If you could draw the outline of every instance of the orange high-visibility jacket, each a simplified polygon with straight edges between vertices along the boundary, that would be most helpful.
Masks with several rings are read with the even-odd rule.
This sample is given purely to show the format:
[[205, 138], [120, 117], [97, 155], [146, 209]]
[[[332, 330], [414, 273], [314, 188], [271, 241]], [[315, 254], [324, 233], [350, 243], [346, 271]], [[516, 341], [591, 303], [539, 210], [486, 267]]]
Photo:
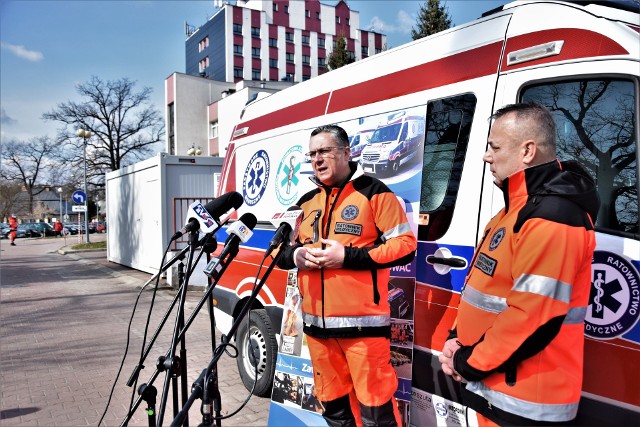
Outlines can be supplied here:
[[327, 187], [314, 180], [318, 187], [302, 196], [297, 204], [303, 209], [304, 214], [296, 244], [286, 248], [279, 263], [280, 268], [294, 268], [293, 257], [295, 249], [303, 245], [307, 247], [322, 247], [321, 238], [337, 240], [345, 246], [345, 258], [342, 269], [323, 269], [298, 272], [298, 285], [303, 298], [302, 305], [305, 333], [320, 338], [333, 337], [390, 336], [390, 309], [388, 301], [388, 286], [390, 267], [407, 264], [414, 259], [417, 242], [403, 208], [394, 194], [384, 183], [373, 177], [364, 175], [354, 162], [350, 162], [352, 175], [347, 182], [340, 187]]
[[[576, 165], [555, 161], [516, 172], [504, 182], [505, 208], [496, 215], [486, 227], [483, 240], [477, 248], [463, 291], [457, 318], [457, 337], [462, 346], [454, 355], [454, 367], [468, 382], [465, 393], [472, 401], [479, 396], [486, 407], [493, 407], [524, 418], [541, 421], [560, 422], [572, 420], [576, 416], [582, 383], [584, 334], [583, 323], [588, 303], [591, 284], [591, 261], [596, 243], [593, 225], [599, 206], [598, 197], [592, 180]], [[472, 402], [471, 407], [483, 414], [482, 405], [475, 408]]]

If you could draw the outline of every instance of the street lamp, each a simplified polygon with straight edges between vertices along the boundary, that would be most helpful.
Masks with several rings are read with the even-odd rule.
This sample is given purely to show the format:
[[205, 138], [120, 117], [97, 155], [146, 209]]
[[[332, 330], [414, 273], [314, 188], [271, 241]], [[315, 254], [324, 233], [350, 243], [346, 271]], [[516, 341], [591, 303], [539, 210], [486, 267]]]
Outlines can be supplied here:
[[87, 180], [87, 166], [86, 157], [87, 139], [92, 136], [91, 131], [82, 129], [78, 129], [76, 133], [77, 136], [83, 139], [84, 151], [83, 150], [84, 173], [84, 189], [85, 197], [84, 204], [85, 208], [84, 215], [84, 225], [85, 239], [86, 243], [90, 243], [89, 235], [88, 222], [88, 203]]
[[57, 191], [59, 194], [60, 204], [60, 208], [59, 213], [60, 211], [59, 217], [59, 221], [63, 222], [62, 221], [63, 214], [62, 211], [62, 194], [63, 190], [60, 186], [57, 190]]
[[193, 144], [192, 147], [188, 150], [187, 151], [187, 155], [193, 155], [193, 156], [202, 154], [201, 148], [199, 147], [195, 148], [195, 147]]

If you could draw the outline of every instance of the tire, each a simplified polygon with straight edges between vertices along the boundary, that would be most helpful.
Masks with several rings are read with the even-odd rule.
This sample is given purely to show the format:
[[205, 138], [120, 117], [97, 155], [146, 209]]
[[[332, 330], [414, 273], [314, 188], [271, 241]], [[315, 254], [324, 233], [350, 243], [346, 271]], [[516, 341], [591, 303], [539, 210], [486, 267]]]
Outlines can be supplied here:
[[258, 380], [253, 394], [262, 397], [270, 397], [278, 348], [274, 330], [266, 310], [262, 309], [257, 309], [249, 311], [249, 323], [246, 317], [242, 320], [236, 336], [238, 351], [237, 367], [245, 387], [250, 391], [253, 387], [255, 377], [256, 355], [258, 355]]
[[388, 173], [388, 176], [394, 176], [398, 174], [399, 170], [400, 161], [398, 160], [394, 160], [396, 161], [391, 162]]

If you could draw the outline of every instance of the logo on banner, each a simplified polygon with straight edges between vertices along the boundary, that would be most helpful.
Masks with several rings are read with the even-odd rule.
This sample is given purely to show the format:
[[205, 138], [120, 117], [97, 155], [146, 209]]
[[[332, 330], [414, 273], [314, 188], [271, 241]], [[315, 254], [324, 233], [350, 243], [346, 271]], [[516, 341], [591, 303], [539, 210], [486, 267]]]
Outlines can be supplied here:
[[243, 191], [244, 201], [247, 205], [252, 206], [256, 204], [262, 197], [266, 188], [270, 171], [270, 164], [268, 155], [265, 150], [260, 150], [251, 157], [244, 174], [243, 181]]
[[281, 204], [286, 206], [290, 205], [296, 201], [298, 192], [297, 188], [300, 180], [297, 176], [304, 158], [301, 145], [297, 145], [290, 148], [281, 159], [277, 170], [275, 182], [276, 197]]
[[594, 251], [592, 267], [592, 283], [585, 321], [585, 335], [602, 340], [611, 339], [621, 336], [633, 328], [638, 321], [640, 310], [640, 275], [631, 263], [622, 257], [614, 253], [603, 251]]

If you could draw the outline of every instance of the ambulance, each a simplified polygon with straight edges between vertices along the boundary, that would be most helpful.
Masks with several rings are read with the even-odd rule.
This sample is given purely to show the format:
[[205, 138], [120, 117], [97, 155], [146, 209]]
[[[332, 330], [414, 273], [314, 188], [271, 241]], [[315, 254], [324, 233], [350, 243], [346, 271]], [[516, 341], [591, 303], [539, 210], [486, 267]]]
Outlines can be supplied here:
[[[414, 262], [392, 269], [393, 286], [402, 289], [409, 304], [399, 322], [411, 324], [410, 341], [391, 349], [410, 360], [395, 367], [401, 379], [397, 395], [407, 425], [466, 425], [468, 414], [460, 399], [460, 385], [444, 376], [437, 359], [455, 319], [463, 283], [484, 226], [503, 206], [502, 194], [483, 160], [492, 112], [507, 104], [535, 101], [548, 107], [556, 120], [558, 159], [579, 161], [596, 181], [601, 204], [596, 225], [597, 246], [592, 263], [592, 290], [584, 324], [585, 344], [584, 384], [577, 425], [640, 425], [640, 258], [639, 185], [640, 5], [637, 1], [516, 1], [487, 12], [479, 19], [398, 47], [316, 77], [247, 105], [233, 133], [223, 165], [219, 194], [237, 190], [245, 199], [235, 217], [251, 211], [259, 220], [255, 229], [214, 289], [216, 324], [223, 333], [231, 327], [255, 286], [257, 272], [275, 228], [269, 219], [296, 203], [298, 198], [313, 188], [311, 165], [304, 159], [311, 131], [320, 125], [339, 124], [352, 136], [362, 122], [388, 124], [390, 118], [414, 125], [422, 140], [412, 147], [415, 161], [400, 161], [379, 176], [403, 204], [419, 242]], [[235, 335], [240, 375], [249, 390], [257, 380], [254, 394], [269, 395], [275, 373], [298, 376], [303, 382], [312, 381], [309, 364], [277, 350], [287, 285], [296, 274], [275, 268], [264, 282], [250, 313]], [[269, 423], [276, 425], [279, 415], [291, 425], [322, 424], [322, 418], [297, 417], [291, 406], [272, 403]], [[360, 159], [367, 173], [378, 173], [382, 168], [373, 162], [375, 132]], [[403, 144], [398, 137], [387, 147]]]

